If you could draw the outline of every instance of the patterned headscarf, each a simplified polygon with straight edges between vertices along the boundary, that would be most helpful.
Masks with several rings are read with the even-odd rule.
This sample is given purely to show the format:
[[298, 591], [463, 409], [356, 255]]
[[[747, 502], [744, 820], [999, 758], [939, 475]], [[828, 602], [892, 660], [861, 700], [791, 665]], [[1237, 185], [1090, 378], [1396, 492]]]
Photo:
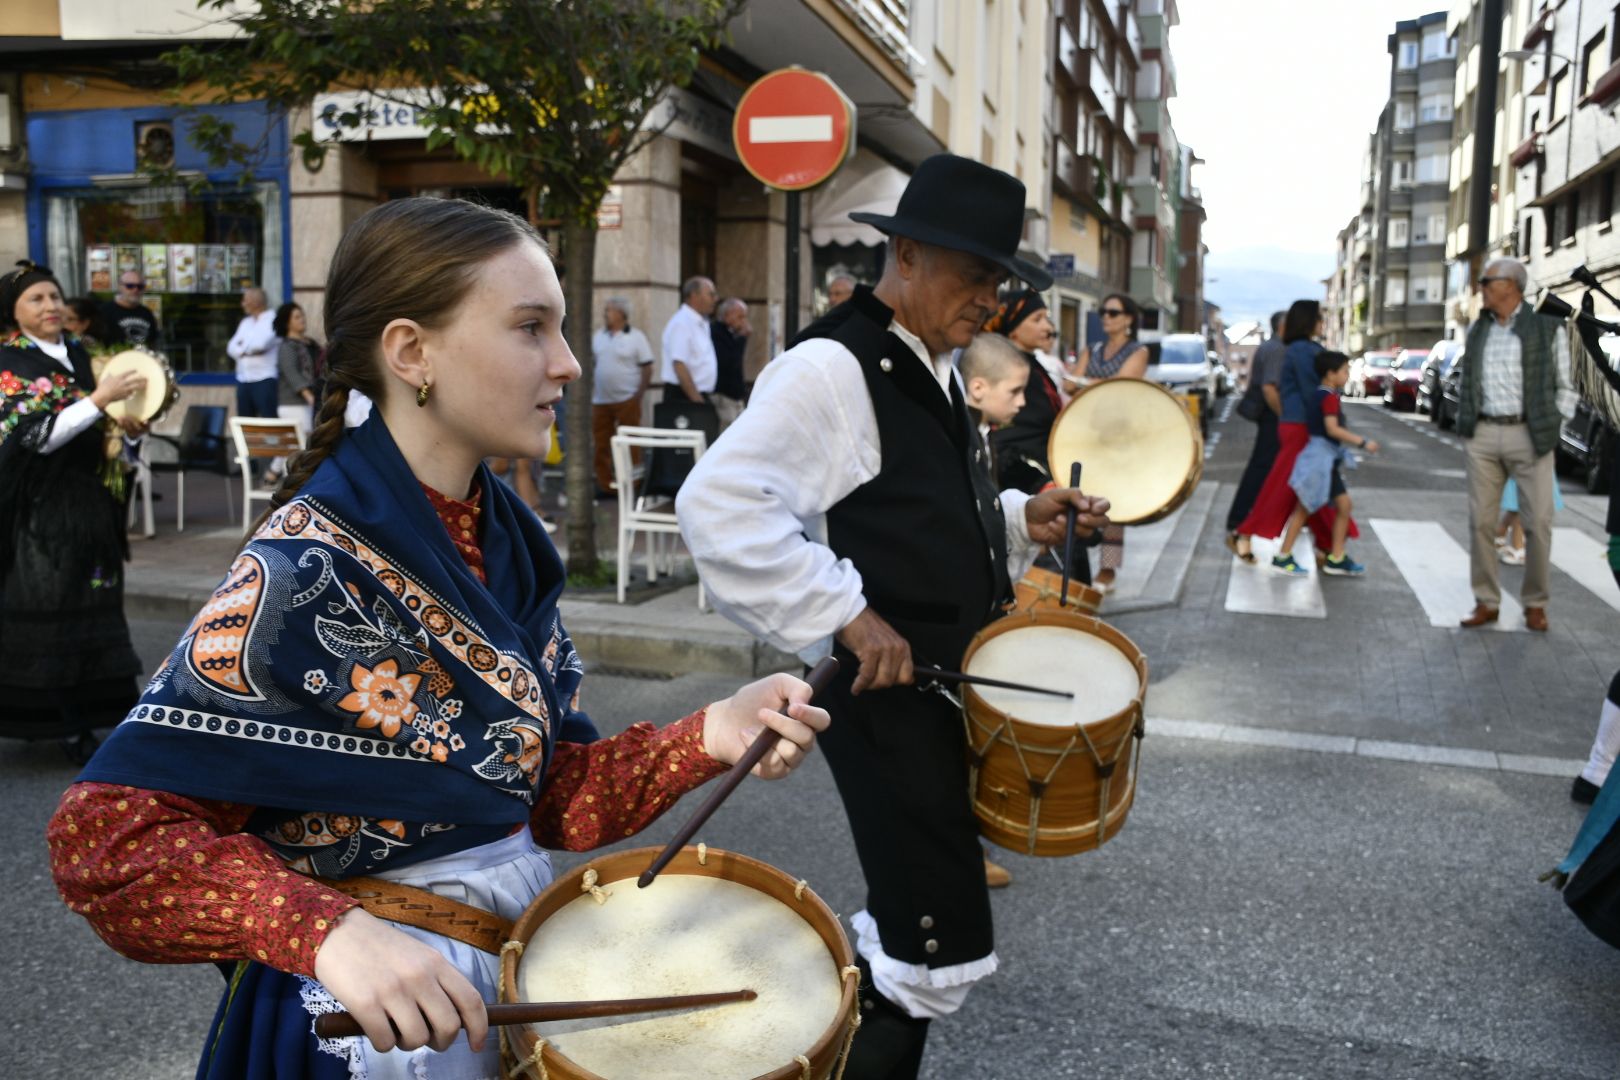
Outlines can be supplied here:
[[34, 285], [43, 282], [56, 283], [59, 293], [62, 287], [48, 267], [40, 266], [25, 258], [16, 262], [16, 268], [0, 277], [0, 329], [9, 330], [16, 328], [15, 307], [22, 294]]
[[1008, 336], [1026, 319], [1047, 306], [1041, 294], [1031, 289], [1026, 289], [1007, 295], [983, 325], [982, 330]]

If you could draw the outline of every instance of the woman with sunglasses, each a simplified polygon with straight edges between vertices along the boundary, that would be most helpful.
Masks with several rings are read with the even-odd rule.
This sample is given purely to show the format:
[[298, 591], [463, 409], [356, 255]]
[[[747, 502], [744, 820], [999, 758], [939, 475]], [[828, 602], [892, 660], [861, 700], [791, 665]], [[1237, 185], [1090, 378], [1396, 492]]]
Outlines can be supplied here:
[[[1141, 313], [1139, 305], [1129, 296], [1117, 293], [1106, 296], [1099, 312], [1105, 340], [1092, 344], [1084, 375], [1086, 383], [1115, 378], [1144, 378], [1149, 362], [1149, 349], [1137, 339]], [[1123, 546], [1124, 530], [1122, 526], [1109, 526], [1104, 531], [1100, 558], [1101, 566], [1092, 585], [1103, 594], [1111, 593], [1118, 569], [1123, 566]]]

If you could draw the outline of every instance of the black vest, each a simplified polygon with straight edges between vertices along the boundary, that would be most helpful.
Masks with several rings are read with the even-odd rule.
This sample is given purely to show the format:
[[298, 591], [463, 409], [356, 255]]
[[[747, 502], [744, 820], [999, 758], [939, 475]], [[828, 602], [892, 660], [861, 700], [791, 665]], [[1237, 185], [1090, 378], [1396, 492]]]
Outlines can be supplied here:
[[999, 613], [1000, 605], [1010, 598], [1004, 522], [998, 494], [959, 387], [952, 381], [949, 402], [929, 369], [899, 337], [887, 330], [894, 313], [863, 286], [852, 299], [807, 329], [799, 340], [824, 336], [840, 343], [858, 359], [876, 416], [882, 457], [879, 474], [827, 510], [828, 543], [837, 556], [850, 559], [861, 575], [867, 603], [912, 644], [916, 661], [955, 670], [972, 636]]

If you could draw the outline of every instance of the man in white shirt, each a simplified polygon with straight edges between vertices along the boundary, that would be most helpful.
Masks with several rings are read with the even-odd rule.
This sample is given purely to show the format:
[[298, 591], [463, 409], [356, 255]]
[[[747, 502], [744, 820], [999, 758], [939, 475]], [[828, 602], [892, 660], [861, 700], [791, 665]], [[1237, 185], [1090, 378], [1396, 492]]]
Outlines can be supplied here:
[[595, 481], [598, 497], [605, 497], [609, 489], [615, 488], [610, 439], [620, 426], [635, 426], [641, 423], [643, 397], [650, 383], [654, 357], [645, 335], [629, 323], [628, 301], [614, 296], [604, 301], [604, 326], [593, 335], [593, 434]]
[[913, 661], [955, 670], [972, 636], [993, 617], [1039, 546], [1062, 542], [1064, 514], [1073, 506], [1083, 527], [1105, 526], [1107, 502], [1059, 488], [1034, 496], [994, 489], [952, 362], [996, 305], [998, 284], [1010, 274], [1049, 288], [1046, 271], [1015, 257], [1023, 227], [1024, 185], [1005, 173], [953, 155], [936, 155], [917, 168], [893, 217], [857, 214], [890, 236], [883, 278], [812, 325], [796, 345], [761, 372], [747, 410], [694, 468], [676, 500], [682, 532], [717, 609], [758, 636], [811, 662], [830, 653], [841, 661], [839, 675], [820, 702], [835, 718], [820, 741], [846, 809], [867, 883], [866, 909], [852, 916], [862, 970], [862, 1027], [845, 1074], [851, 1080], [907, 1080], [919, 1071], [930, 1020], [958, 1010], [972, 984], [997, 968], [978, 826], [969, 801], [966, 743], [960, 715], [943, 696], [913, 685]]
[[714, 391], [718, 373], [718, 366], [712, 340], [709, 319], [715, 308], [718, 297], [714, 282], [705, 277], [693, 277], [684, 283], [681, 290], [682, 305], [667, 323], [662, 336], [662, 371], [666, 401], [683, 399], [695, 403], [704, 403]]
[[249, 287], [242, 294], [241, 309], [245, 314], [227, 345], [227, 354], [235, 361], [237, 389], [236, 397], [237, 415], [244, 417], [274, 417], [278, 416], [277, 363], [278, 339], [273, 327], [274, 313], [263, 288]]

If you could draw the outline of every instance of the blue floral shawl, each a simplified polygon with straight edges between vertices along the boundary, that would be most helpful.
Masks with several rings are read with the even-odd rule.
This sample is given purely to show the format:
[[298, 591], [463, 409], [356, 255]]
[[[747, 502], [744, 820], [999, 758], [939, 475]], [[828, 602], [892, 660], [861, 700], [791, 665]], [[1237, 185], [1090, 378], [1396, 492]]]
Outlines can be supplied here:
[[560, 623], [557, 604], [566, 575], [557, 553], [533, 513], [484, 468], [479, 473], [484, 508], [481, 539], [487, 587], [468, 568], [378, 415], [344, 438], [293, 501], [273, 514], [251, 539], [147, 687], [140, 701], [79, 778], [261, 807], [248, 829], [269, 841], [295, 869], [335, 878], [405, 865], [490, 841], [527, 822], [555, 742], [596, 740], [595, 727], [576, 705], [583, 669]]

